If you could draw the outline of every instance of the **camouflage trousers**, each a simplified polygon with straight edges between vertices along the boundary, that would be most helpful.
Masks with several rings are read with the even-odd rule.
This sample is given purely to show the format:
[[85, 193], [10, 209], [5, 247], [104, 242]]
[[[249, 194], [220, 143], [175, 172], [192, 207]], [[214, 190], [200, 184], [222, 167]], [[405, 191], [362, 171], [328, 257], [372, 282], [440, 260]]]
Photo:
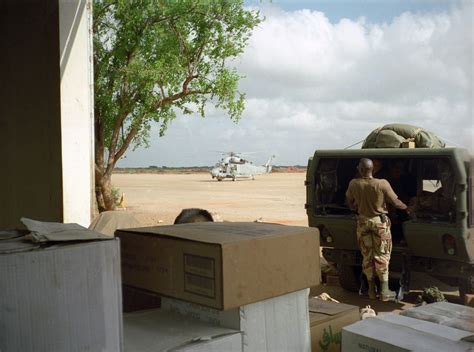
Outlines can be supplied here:
[[357, 238], [360, 250], [363, 258], [362, 269], [368, 280], [373, 280], [377, 276], [380, 281], [388, 281], [389, 271], [389, 264], [392, 248], [392, 241], [390, 229], [390, 221], [388, 217], [386, 217], [386, 222], [382, 222], [380, 216], [368, 218], [363, 216], [359, 216], [357, 222]]

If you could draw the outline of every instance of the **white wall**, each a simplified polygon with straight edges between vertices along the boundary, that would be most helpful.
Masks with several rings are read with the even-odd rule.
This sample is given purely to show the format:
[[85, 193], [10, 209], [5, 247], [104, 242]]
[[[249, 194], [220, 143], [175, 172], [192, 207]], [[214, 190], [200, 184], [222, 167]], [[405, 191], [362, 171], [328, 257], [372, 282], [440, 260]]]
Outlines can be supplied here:
[[90, 0], [60, 0], [59, 5], [61, 81], [60, 85], [61, 103], [61, 126], [63, 197], [63, 221], [78, 223], [87, 227], [91, 221], [91, 213], [93, 178], [92, 166], [93, 162], [93, 97], [92, 30], [92, 18], [91, 13], [92, 5]]

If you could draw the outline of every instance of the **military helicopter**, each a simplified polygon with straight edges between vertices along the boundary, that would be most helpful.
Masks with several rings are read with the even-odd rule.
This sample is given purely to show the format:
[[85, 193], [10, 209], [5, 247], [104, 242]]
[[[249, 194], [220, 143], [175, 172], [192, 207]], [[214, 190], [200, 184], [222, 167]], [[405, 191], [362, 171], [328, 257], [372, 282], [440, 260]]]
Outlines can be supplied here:
[[223, 153], [224, 157], [220, 160], [210, 172], [213, 179], [217, 179], [217, 181], [221, 181], [226, 178], [230, 178], [234, 181], [238, 178], [250, 178], [254, 179], [255, 175], [270, 173], [272, 169], [271, 162], [275, 156], [273, 154], [269, 159], [265, 165], [255, 165], [251, 162], [243, 158], [242, 155], [249, 153], [239, 153], [229, 152], [227, 153]]

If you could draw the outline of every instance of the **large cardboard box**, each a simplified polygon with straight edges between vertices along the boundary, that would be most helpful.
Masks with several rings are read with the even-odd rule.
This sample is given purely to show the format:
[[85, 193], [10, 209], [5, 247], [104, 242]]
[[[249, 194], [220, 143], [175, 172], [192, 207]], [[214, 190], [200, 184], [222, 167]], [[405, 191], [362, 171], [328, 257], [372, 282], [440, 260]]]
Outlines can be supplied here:
[[243, 344], [242, 352], [284, 352], [289, 351], [310, 352], [310, 344], [308, 298], [309, 288], [295, 292], [250, 304], [237, 308], [223, 311], [169, 298], [162, 298], [162, 309], [175, 312], [179, 314], [212, 324], [241, 331]]
[[311, 298], [309, 301], [309, 313], [311, 337], [311, 348], [312, 352], [321, 351], [335, 352], [341, 350], [341, 334], [342, 328], [359, 320], [360, 318], [359, 308], [356, 306], [326, 301], [316, 298]]
[[172, 312], [157, 309], [124, 314], [124, 351], [127, 352], [185, 352], [242, 352], [242, 337], [239, 331], [220, 327], [199, 321], [195, 319], [184, 317]]
[[422, 352], [443, 351], [455, 352], [460, 351], [471, 351], [474, 346], [472, 343], [462, 340], [470, 337], [471, 333], [466, 331], [460, 330], [434, 323], [421, 320], [393, 314], [385, 314], [358, 322], [343, 328], [342, 333], [342, 352], [365, 352], [370, 351], [387, 352], [418, 351]]
[[260, 223], [218, 223], [204, 222], [196, 223], [123, 230], [117, 230], [116, 235], [121, 238], [122, 260], [122, 275], [123, 283], [130, 286], [156, 292], [162, 295], [180, 299], [218, 309], [230, 309], [320, 284], [319, 245], [319, 235], [317, 229], [312, 228]]
[[64, 242], [42, 246], [27, 241], [22, 237], [0, 240], [0, 351], [93, 351], [114, 352], [121, 351], [122, 337], [122, 312], [119, 240], [115, 239], [87, 242]]

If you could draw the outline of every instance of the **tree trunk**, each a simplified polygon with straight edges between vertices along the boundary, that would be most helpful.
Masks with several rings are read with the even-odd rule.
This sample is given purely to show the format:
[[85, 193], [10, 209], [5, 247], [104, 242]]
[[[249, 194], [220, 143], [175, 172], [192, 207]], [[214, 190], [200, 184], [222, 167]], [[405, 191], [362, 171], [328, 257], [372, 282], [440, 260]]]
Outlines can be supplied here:
[[95, 191], [98, 211], [101, 212], [115, 209], [115, 200], [112, 193], [112, 189], [111, 178], [113, 167], [109, 168], [104, 167], [104, 158], [105, 150], [103, 126], [100, 121], [100, 113], [96, 108], [95, 115]]
[[113, 196], [112, 191], [111, 176], [106, 174], [106, 176], [96, 171], [96, 196], [98, 207], [99, 212], [110, 210], [115, 210], [115, 200]]

